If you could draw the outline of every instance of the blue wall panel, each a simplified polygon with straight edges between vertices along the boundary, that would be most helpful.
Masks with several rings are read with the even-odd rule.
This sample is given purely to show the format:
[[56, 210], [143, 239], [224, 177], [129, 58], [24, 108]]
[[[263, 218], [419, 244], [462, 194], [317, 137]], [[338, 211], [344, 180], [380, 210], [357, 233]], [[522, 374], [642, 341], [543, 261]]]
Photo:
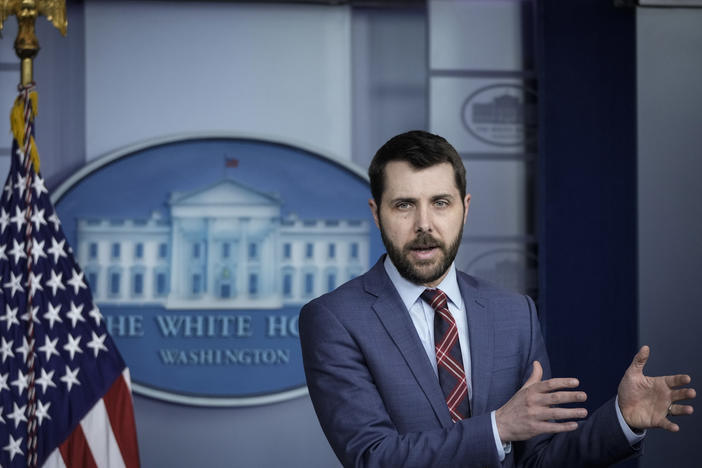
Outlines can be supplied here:
[[581, 0], [568, 1], [542, 0], [537, 3], [536, 17], [539, 91], [539, 191], [540, 299], [542, 320], [555, 376], [577, 376], [589, 397], [587, 407], [594, 409], [616, 394], [618, 383], [637, 349], [636, 221], [636, 74], [635, 14], [633, 9], [616, 9], [611, 1]]

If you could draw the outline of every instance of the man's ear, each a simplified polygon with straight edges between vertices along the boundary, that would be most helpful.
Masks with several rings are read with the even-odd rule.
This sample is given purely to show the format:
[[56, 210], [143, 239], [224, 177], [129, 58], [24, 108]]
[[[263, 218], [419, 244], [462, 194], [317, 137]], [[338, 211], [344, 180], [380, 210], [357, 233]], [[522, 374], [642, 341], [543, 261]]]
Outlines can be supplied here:
[[466, 193], [466, 195], [463, 201], [464, 205], [464, 224], [466, 223], [471, 197], [470, 193]]
[[378, 207], [374, 199], [375, 198], [370, 198], [368, 202], [371, 211], [376, 225], [379, 229], [380, 228], [379, 219], [379, 214]]

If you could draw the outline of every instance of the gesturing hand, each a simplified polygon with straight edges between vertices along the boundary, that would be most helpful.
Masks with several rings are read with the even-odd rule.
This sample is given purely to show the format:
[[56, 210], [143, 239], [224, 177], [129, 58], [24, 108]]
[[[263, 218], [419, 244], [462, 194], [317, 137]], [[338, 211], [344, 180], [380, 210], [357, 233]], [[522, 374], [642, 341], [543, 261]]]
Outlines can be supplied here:
[[631, 364], [626, 371], [618, 387], [618, 397], [620, 409], [625, 420], [630, 427], [637, 429], [644, 429], [658, 427], [674, 432], [679, 431], [679, 426], [668, 419], [668, 415], [688, 415], [693, 413], [693, 407], [689, 405], [673, 404], [678, 401], [694, 398], [697, 392], [692, 388], [676, 388], [690, 383], [691, 377], [683, 374], [653, 377], [643, 375], [643, 369], [650, 355], [650, 350], [648, 346], [643, 346], [635, 356]]
[[543, 369], [538, 361], [534, 361], [532, 374], [516, 394], [503, 406], [496, 411], [495, 416], [498, 432], [503, 442], [509, 442], [529, 439], [540, 434], [572, 431], [577, 428], [577, 422], [553, 422], [558, 420], [567, 419], [583, 418], [587, 416], [587, 410], [583, 408], [562, 408], [552, 406], [568, 403], [585, 401], [587, 397], [583, 391], [561, 391], [562, 389], [575, 388], [580, 384], [576, 378], [555, 378], [542, 381]]

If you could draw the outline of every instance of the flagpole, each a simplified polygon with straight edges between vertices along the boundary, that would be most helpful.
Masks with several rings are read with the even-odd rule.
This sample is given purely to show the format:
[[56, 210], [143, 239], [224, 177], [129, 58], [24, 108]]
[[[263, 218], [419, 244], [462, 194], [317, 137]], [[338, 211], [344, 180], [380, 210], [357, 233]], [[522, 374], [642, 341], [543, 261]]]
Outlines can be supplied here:
[[[0, 33], [6, 17], [17, 15], [19, 28], [14, 48], [21, 62], [19, 93], [11, 110], [12, 162], [5, 186], [0, 192], [0, 293], [0, 339], [0, 388], [17, 387], [10, 395], [12, 411], [4, 409], [5, 416], [15, 423], [5, 423], [0, 413], [0, 466], [6, 466], [89, 466], [139, 468], [139, 456], [128, 368], [107, 331], [107, 323], [101, 314], [69, 246], [39, 169], [39, 158], [34, 135], [34, 125], [38, 101], [33, 75], [33, 61], [39, 50], [34, 25], [37, 16], [46, 16], [65, 36], [66, 28], [65, 0], [0, 0]], [[85, 422], [91, 425], [88, 434], [82, 429]], [[51, 241], [51, 248], [43, 247]], [[64, 278], [71, 271], [70, 279]]]
[[[18, 32], [14, 45], [14, 49], [21, 62], [20, 93], [11, 112], [11, 124], [13, 135], [18, 145], [18, 153], [24, 157], [23, 164], [26, 176], [24, 191], [26, 209], [24, 214], [26, 226], [25, 235], [25, 244], [28, 278], [32, 277], [32, 251], [33, 247], [32, 224], [32, 192], [33, 180], [39, 170], [39, 160], [34, 139], [34, 118], [36, 114], [37, 100], [33, 78], [33, 61], [39, 50], [39, 44], [35, 31], [36, 16], [43, 15], [57, 27], [65, 37], [67, 25], [65, 9], [65, 0], [0, 0], [0, 33], [5, 19], [9, 16], [16, 15], [18, 23]], [[28, 322], [25, 339], [27, 344], [26, 361], [28, 372], [26, 376], [28, 397], [27, 410], [27, 466], [33, 468], [37, 466], [37, 402], [35, 388], [35, 334], [34, 325], [37, 320], [34, 315], [33, 298], [34, 288], [28, 284], [26, 303]]]

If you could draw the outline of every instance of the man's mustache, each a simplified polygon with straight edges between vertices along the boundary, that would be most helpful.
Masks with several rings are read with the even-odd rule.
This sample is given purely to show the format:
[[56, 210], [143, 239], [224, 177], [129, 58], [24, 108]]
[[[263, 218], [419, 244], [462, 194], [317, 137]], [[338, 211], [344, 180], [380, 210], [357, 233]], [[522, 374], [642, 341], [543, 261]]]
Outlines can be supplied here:
[[434, 238], [430, 233], [424, 232], [420, 232], [410, 243], [406, 244], [405, 249], [424, 249], [438, 247], [444, 250], [444, 246], [442, 242]]

